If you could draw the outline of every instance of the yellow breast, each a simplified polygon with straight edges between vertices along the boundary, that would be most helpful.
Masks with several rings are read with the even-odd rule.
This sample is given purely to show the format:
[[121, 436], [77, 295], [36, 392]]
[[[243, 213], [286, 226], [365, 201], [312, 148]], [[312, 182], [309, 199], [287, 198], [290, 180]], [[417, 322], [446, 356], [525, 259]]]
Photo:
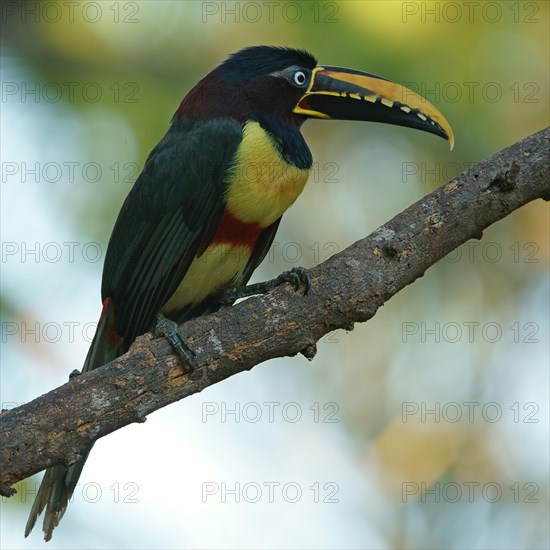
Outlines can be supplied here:
[[[278, 151], [272, 138], [255, 122], [247, 122], [243, 130], [243, 139], [236, 153], [236, 158], [226, 180], [228, 189], [226, 198], [228, 208], [239, 221], [249, 223], [256, 222], [262, 227], [267, 227], [276, 221], [294, 202], [305, 186], [309, 173], [308, 169], [300, 169], [287, 163]], [[251, 247], [243, 245], [223, 243], [210, 245], [204, 254], [194, 260], [177, 289], [162, 309], [163, 313], [180, 310], [189, 305], [199, 304], [210, 294], [218, 288], [233, 287], [242, 284], [242, 276], [251, 255]]]
[[222, 244], [209, 246], [203, 255], [194, 260], [176, 291], [162, 308], [163, 313], [180, 310], [189, 305], [195, 305], [200, 303], [210, 294], [218, 288], [235, 287], [242, 284], [240, 280], [250, 258], [251, 250], [247, 247]]
[[227, 204], [232, 213], [242, 222], [258, 222], [263, 228], [271, 225], [291, 206], [302, 191], [308, 179], [309, 171], [289, 164], [284, 160], [270, 135], [255, 121], [245, 123], [243, 131], [243, 139], [236, 153], [236, 161], [229, 172], [226, 180], [228, 185]]

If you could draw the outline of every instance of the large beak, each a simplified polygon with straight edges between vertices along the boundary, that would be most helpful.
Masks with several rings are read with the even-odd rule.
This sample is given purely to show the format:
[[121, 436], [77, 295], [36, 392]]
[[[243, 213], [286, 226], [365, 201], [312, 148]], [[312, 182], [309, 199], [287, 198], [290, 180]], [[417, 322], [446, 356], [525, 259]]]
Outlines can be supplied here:
[[454, 139], [450, 125], [440, 112], [428, 101], [405, 87], [378, 76], [351, 69], [327, 66], [322, 67], [318, 66], [313, 70], [309, 86], [294, 108], [294, 113], [316, 118], [367, 121], [373, 121], [415, 128], [441, 136], [448, 141], [452, 151]]

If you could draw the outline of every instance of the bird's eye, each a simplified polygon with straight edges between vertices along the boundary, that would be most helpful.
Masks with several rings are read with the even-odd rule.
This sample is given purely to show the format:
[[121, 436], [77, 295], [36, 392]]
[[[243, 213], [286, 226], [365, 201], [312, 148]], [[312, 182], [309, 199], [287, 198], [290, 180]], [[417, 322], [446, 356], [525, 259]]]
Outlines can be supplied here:
[[292, 77], [293, 83], [300, 87], [302, 87], [306, 84], [307, 80], [307, 77], [304, 71], [299, 70], [294, 73]]

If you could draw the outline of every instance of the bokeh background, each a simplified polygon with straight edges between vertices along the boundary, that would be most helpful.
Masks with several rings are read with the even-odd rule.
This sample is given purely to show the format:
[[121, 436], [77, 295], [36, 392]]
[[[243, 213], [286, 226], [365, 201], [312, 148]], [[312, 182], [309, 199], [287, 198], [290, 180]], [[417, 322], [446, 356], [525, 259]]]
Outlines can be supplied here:
[[[549, 548], [548, 333], [548, 207], [540, 201], [522, 208], [431, 268], [424, 277], [389, 301], [369, 323], [325, 336], [312, 364], [301, 357], [273, 360], [151, 415], [145, 424], [127, 427], [98, 442], [85, 469], [71, 506], [47, 548]], [[252, 280], [264, 280], [298, 264], [309, 268], [357, 240], [460, 171], [548, 124], [548, 2], [322, 2], [131, 2], [110, 0], [99, 2], [2, 2], [1, 186], [2, 280], [1, 408], [17, 406], [65, 382], [70, 371], [81, 366], [100, 311], [100, 280], [104, 253], [114, 220], [149, 151], [162, 137], [179, 102], [195, 82], [230, 53], [250, 44], [272, 44], [306, 48], [324, 63], [362, 69], [404, 83], [437, 104], [455, 129], [456, 149], [450, 153], [442, 139], [412, 130], [369, 123], [311, 121], [302, 130], [316, 159], [309, 185], [283, 221], [271, 253]], [[1, 548], [43, 548], [39, 526], [26, 540], [22, 533], [41, 474], [20, 483], [18, 495], [1, 503]]]

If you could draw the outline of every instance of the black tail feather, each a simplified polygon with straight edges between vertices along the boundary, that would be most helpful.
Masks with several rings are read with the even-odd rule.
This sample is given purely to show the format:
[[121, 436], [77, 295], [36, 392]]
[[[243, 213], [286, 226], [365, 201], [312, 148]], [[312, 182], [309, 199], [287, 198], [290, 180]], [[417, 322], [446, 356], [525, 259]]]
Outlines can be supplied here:
[[[47, 469], [32, 507], [25, 529], [25, 538], [29, 535], [41, 513], [45, 510], [43, 529], [45, 541], [50, 541], [53, 531], [58, 525], [66, 510], [89, 454], [93, 446], [93, 442], [84, 451], [81, 457], [71, 466], [57, 465]], [[113, 326], [112, 318], [113, 312], [108, 302], [102, 315], [101, 320], [85, 360], [82, 373], [98, 368], [126, 352], [128, 347], [121, 341], [115, 339], [115, 345], [109, 333]]]

